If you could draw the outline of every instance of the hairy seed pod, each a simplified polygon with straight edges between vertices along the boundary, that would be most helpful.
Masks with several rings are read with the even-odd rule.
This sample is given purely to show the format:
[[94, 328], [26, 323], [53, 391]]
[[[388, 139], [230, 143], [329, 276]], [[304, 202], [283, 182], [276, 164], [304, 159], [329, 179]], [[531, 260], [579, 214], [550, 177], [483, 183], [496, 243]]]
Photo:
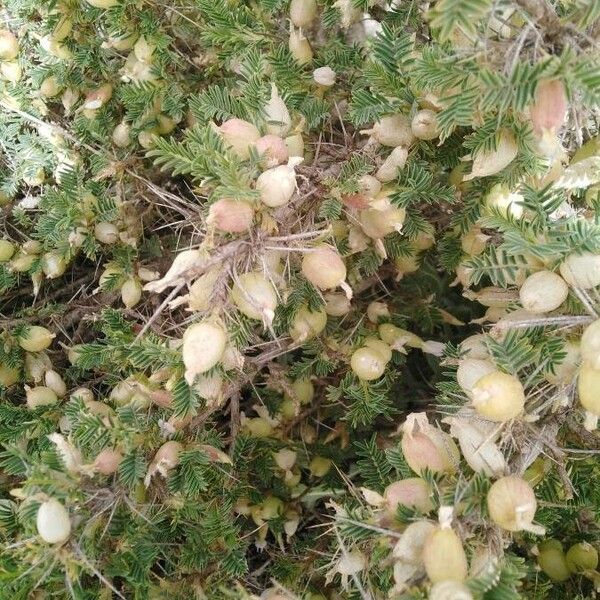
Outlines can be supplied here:
[[210, 300], [213, 293], [214, 287], [220, 275], [220, 270], [215, 268], [208, 271], [198, 278], [191, 287], [188, 296], [189, 310], [207, 311], [210, 307]]
[[476, 256], [482, 253], [488, 245], [489, 236], [482, 233], [480, 227], [472, 227], [461, 239], [461, 246], [463, 251], [470, 256]]
[[137, 60], [143, 63], [151, 63], [153, 54], [156, 48], [156, 46], [148, 42], [148, 41], [144, 36], [140, 36], [133, 46], [133, 52]]
[[113, 244], [117, 242], [119, 238], [119, 232], [117, 227], [115, 224], [107, 222], [100, 222], [95, 225], [94, 230], [94, 235], [97, 240], [102, 243], [109, 244]]
[[302, 273], [312, 284], [322, 290], [326, 290], [334, 288], [340, 285], [345, 281], [346, 275], [346, 267], [342, 259], [336, 250], [328, 246], [322, 245], [317, 247], [313, 250], [305, 254], [302, 263]]
[[460, 344], [459, 348], [466, 358], [473, 359], [487, 360], [490, 356], [485, 340], [485, 335], [481, 334], [474, 334], [464, 339]]
[[488, 510], [491, 520], [503, 529], [513, 532], [526, 531], [540, 534], [544, 529], [532, 524], [537, 507], [537, 501], [530, 485], [524, 479], [514, 476], [507, 476], [497, 480], [488, 491], [487, 500]]
[[432, 140], [439, 137], [440, 132], [437, 120], [437, 114], [433, 111], [428, 109], [424, 109], [417, 112], [413, 118], [411, 124], [412, 131], [415, 137], [422, 140]]
[[40, 85], [39, 92], [43, 97], [48, 98], [52, 98], [56, 96], [60, 91], [60, 87], [57, 78], [54, 76], [50, 76], [45, 78]]
[[409, 147], [415, 138], [411, 128], [410, 120], [404, 114], [396, 114], [382, 117], [379, 121], [375, 122], [372, 129], [360, 131], [361, 134], [372, 136], [376, 141], [385, 146], [396, 147], [400, 146]]
[[[563, 386], [571, 384], [574, 381], [583, 358], [595, 368], [596, 363], [591, 360], [592, 356], [596, 357], [600, 356], [595, 354], [588, 354], [588, 358], [582, 356], [580, 349], [580, 344], [574, 341], [566, 340], [562, 350], [566, 355], [559, 364], [554, 365], [554, 372], [549, 372], [545, 374], [546, 380], [556, 386]], [[598, 366], [600, 367], [600, 360], [596, 358]]]
[[271, 282], [261, 273], [255, 272], [241, 274], [231, 290], [230, 299], [243, 314], [250, 318], [264, 321], [267, 323], [271, 323], [274, 317], [274, 312], [278, 302], [277, 293]]
[[186, 368], [185, 377], [188, 384], [192, 384], [196, 375], [204, 373], [212, 368], [220, 361], [225, 349], [227, 338], [226, 333], [220, 325], [207, 321], [204, 321], [191, 325], [185, 332], [183, 336], [182, 357]]
[[305, 65], [311, 62], [313, 57], [312, 49], [308, 40], [303, 34], [301, 29], [296, 30], [291, 24], [288, 43], [288, 47], [291, 55], [299, 65]]
[[527, 278], [521, 287], [519, 294], [520, 300], [523, 308], [533, 313], [543, 313], [550, 312], [557, 309], [567, 299], [568, 293], [568, 287], [565, 281], [557, 274], [550, 271], [538, 271]]
[[572, 287], [586, 290], [600, 285], [600, 255], [585, 251], [578, 254], [570, 254], [563, 262], [559, 268], [560, 273], [564, 280]]
[[406, 211], [403, 207], [398, 207], [388, 204], [390, 206], [366, 209], [360, 212], [359, 217], [360, 226], [365, 234], [372, 239], [380, 239], [392, 233], [401, 231], [406, 217]]
[[369, 320], [373, 323], [378, 323], [379, 319], [383, 317], [384, 318], [390, 317], [389, 306], [384, 302], [372, 301], [367, 307], [367, 316]]
[[71, 531], [71, 524], [68, 511], [57, 499], [49, 499], [41, 504], [38, 509], [36, 520], [37, 531], [40, 537], [46, 542], [52, 544], [61, 544], [65, 542], [69, 539]]
[[19, 337], [18, 342], [21, 347], [28, 352], [38, 352], [47, 348], [51, 343], [55, 336], [55, 335], [45, 328], [40, 326], [30, 326]]
[[0, 72], [5, 79], [12, 83], [17, 83], [21, 79], [22, 75], [22, 68], [20, 63], [16, 61], [9, 62], [4, 62], [0, 63]]
[[543, 572], [553, 581], [562, 582], [570, 578], [571, 574], [562, 545], [558, 540], [548, 539], [541, 542], [538, 546], [538, 563]]
[[359, 190], [359, 194], [364, 195], [370, 198], [375, 198], [380, 192], [382, 188], [382, 184], [378, 179], [371, 175], [366, 174], [360, 177], [358, 181]]
[[514, 418], [523, 412], [525, 400], [524, 390], [522, 384], [515, 376], [498, 371], [494, 371], [480, 378], [476, 383], [471, 392], [474, 406], [476, 411], [487, 419], [498, 422], [503, 422]]
[[112, 135], [112, 140], [115, 145], [120, 148], [124, 148], [130, 145], [131, 141], [131, 127], [126, 121], [122, 121], [114, 128]]
[[318, 68], [313, 71], [313, 79], [319, 86], [326, 87], [332, 87], [335, 83], [336, 77], [336, 73], [331, 67], [327, 66], [323, 66]]
[[111, 84], [105, 84], [87, 93], [83, 107], [87, 110], [97, 110], [106, 104], [112, 96], [113, 88]]
[[450, 580], [451, 581], [463, 582], [466, 578], [468, 573], [468, 565], [466, 555], [461, 541], [457, 534], [449, 527], [439, 527], [429, 535], [423, 547], [423, 560], [427, 575], [433, 584]]
[[297, 27], [307, 27], [313, 22], [316, 16], [317, 8], [316, 0], [291, 0], [290, 7], [290, 19], [293, 25]]
[[251, 205], [244, 201], [225, 198], [216, 201], [210, 206], [207, 223], [224, 232], [229, 233], [241, 233], [247, 231], [252, 225], [254, 218], [254, 211]]
[[432, 500], [432, 491], [428, 483], [424, 480], [417, 477], [413, 477], [394, 482], [386, 487], [383, 494], [387, 510], [394, 516], [398, 507], [403, 506], [416, 509], [425, 514], [430, 512], [434, 507]]

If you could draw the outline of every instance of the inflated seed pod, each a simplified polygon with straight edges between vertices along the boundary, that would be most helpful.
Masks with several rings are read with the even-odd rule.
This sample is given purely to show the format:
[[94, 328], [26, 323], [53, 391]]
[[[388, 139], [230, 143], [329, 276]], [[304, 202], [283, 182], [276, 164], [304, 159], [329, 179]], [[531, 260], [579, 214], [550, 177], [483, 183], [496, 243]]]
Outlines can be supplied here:
[[16, 37], [9, 29], [2, 29], [0, 32], [0, 59], [4, 61], [10, 61], [16, 58], [19, 52], [19, 45]]
[[251, 148], [261, 136], [257, 128], [251, 123], [242, 119], [232, 118], [222, 123], [220, 127], [215, 128], [225, 142], [225, 145], [229, 147], [237, 156], [243, 160], [249, 159]]
[[384, 342], [378, 338], [374, 337], [370, 337], [365, 339], [363, 343], [364, 347], [373, 349], [379, 353], [384, 359], [387, 363], [392, 357], [392, 350], [389, 345]]
[[212, 368], [220, 361], [225, 349], [227, 338], [225, 331], [220, 325], [209, 321], [205, 321], [191, 325], [186, 331], [183, 336], [182, 356], [186, 368], [185, 377], [190, 385], [193, 381], [196, 375], [204, 373]]
[[427, 539], [423, 548], [423, 560], [426, 572], [431, 582], [435, 584], [439, 582], [450, 581], [462, 582], [467, 578], [468, 570], [467, 558], [460, 538], [451, 527], [448, 525], [436, 528]]
[[47, 252], [42, 255], [41, 265], [44, 273], [48, 279], [51, 279], [59, 277], [64, 274], [67, 264], [65, 258], [56, 252]]
[[[289, 132], [291, 128], [291, 117], [289, 112], [274, 83], [271, 83], [271, 95], [269, 100], [263, 109], [267, 123], [266, 128], [268, 133], [278, 136], [286, 136]], [[303, 2], [308, 0], [299, 0]]]
[[351, 309], [351, 305], [350, 301], [345, 294], [339, 293], [328, 293], [324, 295], [325, 303], [325, 311], [329, 316], [338, 317], [346, 315]]
[[40, 537], [46, 542], [52, 544], [61, 544], [65, 542], [69, 539], [71, 531], [71, 524], [68, 511], [61, 502], [55, 499], [50, 499], [40, 504], [38, 510], [36, 520], [37, 531]]
[[293, 340], [300, 343], [313, 338], [323, 331], [327, 322], [327, 313], [323, 308], [316, 311], [310, 311], [307, 306], [301, 306], [296, 312], [290, 326], [289, 333]]
[[539, 83], [536, 89], [535, 100], [529, 111], [534, 130], [537, 135], [541, 135], [546, 131], [556, 131], [563, 123], [566, 117], [568, 106], [568, 101], [563, 83], [559, 80], [544, 80]]
[[449, 580], [436, 582], [429, 591], [428, 600], [473, 600], [473, 596], [469, 588], [464, 584], [460, 582]]
[[290, 156], [288, 147], [283, 138], [277, 135], [267, 134], [258, 139], [255, 145], [255, 147], [258, 153], [263, 159], [267, 167], [270, 168], [280, 165], [287, 162]]
[[19, 380], [20, 376], [19, 370], [6, 365], [0, 364], [0, 383], [3, 387], [7, 388], [15, 384]]
[[598, 565], [598, 551], [590, 544], [586, 542], [582, 542], [574, 544], [570, 547], [566, 554], [566, 562], [569, 569], [572, 573], [576, 573], [584, 571], [592, 571], [596, 569]]
[[112, 140], [115, 145], [120, 148], [124, 148], [130, 145], [132, 139], [131, 136], [131, 126], [127, 122], [123, 121], [117, 125], [113, 131], [112, 136]]
[[6, 240], [0, 240], [0, 262], [5, 262], [11, 259], [15, 251], [15, 247], [10, 241]]
[[287, 164], [274, 167], [268, 169], [259, 175], [256, 182], [256, 189], [259, 191], [261, 200], [265, 205], [273, 208], [285, 205], [290, 201], [297, 188], [296, 179], [295, 168], [302, 160], [297, 157], [293, 157], [289, 159]]
[[310, 252], [305, 253], [302, 263], [302, 273], [312, 284], [322, 290], [326, 290], [335, 288], [345, 282], [346, 274], [346, 267], [338, 252], [331, 247], [324, 245], [320, 245]]
[[580, 344], [580, 351], [582, 359], [595, 368], [600, 368], [600, 318], [586, 327], [581, 337]]
[[45, 372], [44, 376], [44, 380], [45, 386], [51, 389], [58, 397], [62, 397], [66, 395], [67, 389], [66, 384], [60, 374], [52, 369], [50, 369]]
[[369, 135], [382, 145], [393, 147], [403, 146], [408, 148], [415, 138], [411, 128], [411, 123], [407, 116], [400, 114], [383, 116], [379, 121], [375, 122], [372, 129], [360, 131], [360, 134]]
[[302, 32], [302, 29], [295, 29], [293, 25], [291, 25], [288, 43], [288, 47], [291, 55], [299, 65], [305, 65], [311, 62], [313, 57], [312, 49], [309, 42]]
[[589, 289], [600, 285], [600, 255], [591, 253], [586, 251], [578, 254], [570, 254], [559, 267], [560, 274], [567, 283], [572, 287], [583, 289]]
[[116, 472], [120, 463], [124, 456], [117, 450], [110, 448], [104, 448], [96, 457], [93, 464], [94, 470], [104, 475], [110, 475]]
[[557, 274], [550, 271], [539, 271], [529, 276], [524, 282], [519, 291], [519, 295], [522, 306], [527, 310], [534, 313], [543, 313], [550, 312], [557, 309], [567, 299], [568, 293], [568, 287], [566, 282]]
[[358, 378], [364, 381], [370, 381], [380, 378], [383, 374], [388, 361], [377, 349], [366, 347], [357, 349], [352, 355], [350, 363], [352, 370]]
[[142, 294], [142, 284], [137, 278], [131, 277], [126, 280], [121, 286], [121, 296], [124, 306], [129, 309], [134, 307], [141, 300]]
[[312, 23], [316, 16], [317, 10], [317, 5], [315, 0], [292, 0], [290, 4], [290, 19], [294, 26], [299, 27], [306, 27]]
[[274, 312], [278, 302], [277, 293], [273, 285], [262, 273], [254, 272], [248, 272], [239, 276], [231, 291], [230, 297], [232, 301], [243, 314], [252, 319], [261, 320], [271, 324], [274, 317]]
[[502, 422], [515, 418], [524, 411], [525, 396], [522, 384], [515, 376], [498, 371], [494, 371], [480, 378], [472, 389], [471, 394], [475, 410], [484, 417], [493, 421]]
[[400, 172], [405, 166], [408, 156], [408, 152], [406, 148], [402, 146], [397, 146], [392, 151], [379, 168], [376, 173], [376, 178], [381, 182], [385, 183], [390, 182], [397, 178]]
[[254, 210], [248, 202], [232, 199], [224, 198], [217, 201], [210, 206], [207, 224], [214, 226], [215, 228], [227, 233], [242, 233], [248, 230], [252, 225], [254, 218]]
[[487, 499], [488, 512], [492, 521], [503, 529], [513, 532], [524, 531], [540, 534], [544, 532], [544, 528], [533, 524], [533, 521], [537, 507], [537, 501], [534, 493], [529, 483], [520, 477], [512, 476], [505, 476], [494, 482], [488, 492]]
[[425, 480], [418, 477], [414, 477], [397, 481], [387, 486], [384, 491], [383, 496], [387, 510], [392, 514], [395, 514], [398, 506], [405, 506], [411, 508], [415, 508], [423, 513], [429, 513], [434, 507], [432, 500], [432, 491], [429, 485]]
[[504, 129], [499, 134], [495, 150], [481, 150], [474, 154], [472, 169], [471, 173], [463, 177], [463, 181], [468, 181], [478, 177], [485, 177], [496, 174], [508, 166], [516, 157], [518, 153], [518, 147], [514, 135], [510, 130]]
[[439, 137], [440, 131], [437, 119], [437, 114], [433, 111], [428, 109], [424, 109], [417, 112], [413, 118], [411, 124], [412, 131], [415, 137], [422, 140], [432, 140]]
[[28, 352], [38, 352], [49, 347], [55, 335], [45, 328], [40, 326], [30, 326], [18, 337], [18, 342], [21, 347]]
[[31, 388], [25, 385], [26, 393], [26, 402], [29, 409], [35, 409], [41, 406], [47, 406], [55, 404], [58, 402], [58, 398], [55, 392], [47, 386], [38, 386]]
[[109, 244], [113, 244], [117, 242], [119, 238], [119, 231], [117, 227], [114, 223], [104, 222], [100, 222], [95, 225], [94, 230], [94, 235], [96, 239], [102, 243]]
[[435, 473], [452, 473], [456, 472], [460, 459], [460, 452], [452, 437], [437, 427], [430, 424], [425, 413], [411, 413], [407, 417], [405, 422], [402, 426], [403, 432], [401, 447], [405, 458], [409, 466], [415, 473], [419, 474], [427, 468]]
[[600, 370], [596, 369], [588, 363], [584, 362], [579, 372], [578, 381], [578, 392], [580, 403], [586, 411], [586, 418], [584, 424], [585, 428], [591, 431], [597, 427], [598, 418], [600, 417]]
[[312, 459], [309, 465], [309, 469], [312, 476], [317, 477], [323, 477], [330, 471], [332, 464], [332, 460], [324, 457], [317, 456]]
[[553, 581], [560, 582], [565, 581], [570, 578], [571, 572], [567, 564], [566, 557], [561, 543], [557, 540], [551, 539], [546, 539], [538, 545], [538, 555], [537, 557], [538, 563], [543, 572]]
[[456, 375], [458, 384], [465, 393], [470, 395], [477, 382], [484, 376], [496, 371], [497, 369], [495, 364], [489, 360], [484, 359], [472, 358], [468, 354], [469, 358], [460, 358]]

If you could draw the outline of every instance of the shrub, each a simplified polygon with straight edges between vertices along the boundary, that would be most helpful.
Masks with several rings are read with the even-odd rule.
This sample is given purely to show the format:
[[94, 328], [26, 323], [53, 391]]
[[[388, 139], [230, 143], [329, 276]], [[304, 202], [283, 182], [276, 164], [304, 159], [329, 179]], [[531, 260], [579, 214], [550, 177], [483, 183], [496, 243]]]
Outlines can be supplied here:
[[455, 0], [378, 2], [358, 0], [190, 0], [182, 2], [123, 0], [6, 0], [0, 10], [0, 146], [2, 342], [0, 346], [0, 598], [299, 599], [371, 598], [492, 600], [594, 597], [598, 575], [600, 363], [600, 139], [597, 132], [600, 101], [599, 11], [597, 0]]

